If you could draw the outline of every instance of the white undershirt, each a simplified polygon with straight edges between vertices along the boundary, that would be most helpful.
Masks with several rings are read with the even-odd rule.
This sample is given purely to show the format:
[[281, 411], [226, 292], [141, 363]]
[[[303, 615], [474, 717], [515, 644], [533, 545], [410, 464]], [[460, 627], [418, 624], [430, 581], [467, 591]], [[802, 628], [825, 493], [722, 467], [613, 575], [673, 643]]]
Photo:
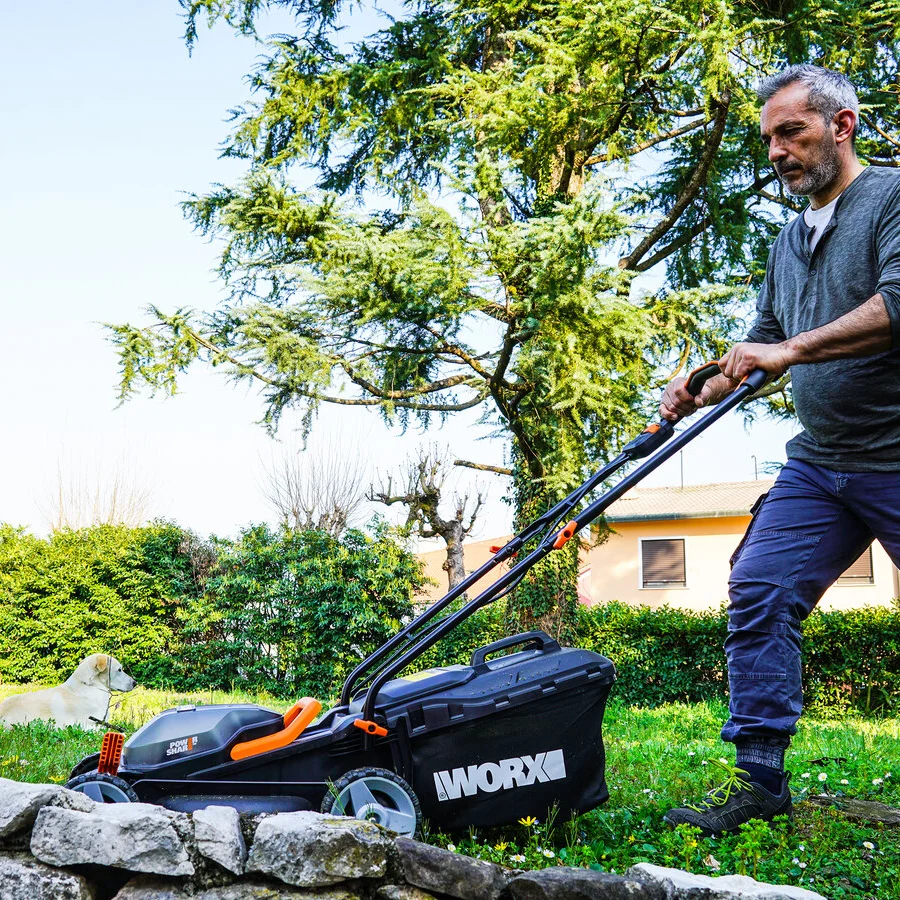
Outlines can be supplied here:
[[804, 220], [807, 226], [813, 229], [809, 238], [809, 247], [810, 253], [812, 253], [830, 222], [840, 195], [824, 206], [817, 209], [808, 206], [804, 212]]

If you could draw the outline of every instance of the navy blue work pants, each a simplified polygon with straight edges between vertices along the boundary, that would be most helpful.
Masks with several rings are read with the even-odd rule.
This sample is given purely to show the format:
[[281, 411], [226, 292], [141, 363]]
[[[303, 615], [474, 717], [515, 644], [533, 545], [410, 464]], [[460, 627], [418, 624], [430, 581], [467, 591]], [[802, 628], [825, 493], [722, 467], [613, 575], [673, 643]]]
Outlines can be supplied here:
[[840, 473], [797, 460], [788, 460], [752, 522], [732, 568], [729, 589], [727, 654], [730, 692], [730, 717], [722, 730], [722, 740], [738, 743], [765, 741], [786, 747], [802, 710], [800, 627], [824, 593], [876, 537], [896, 565], [900, 564], [900, 473]]

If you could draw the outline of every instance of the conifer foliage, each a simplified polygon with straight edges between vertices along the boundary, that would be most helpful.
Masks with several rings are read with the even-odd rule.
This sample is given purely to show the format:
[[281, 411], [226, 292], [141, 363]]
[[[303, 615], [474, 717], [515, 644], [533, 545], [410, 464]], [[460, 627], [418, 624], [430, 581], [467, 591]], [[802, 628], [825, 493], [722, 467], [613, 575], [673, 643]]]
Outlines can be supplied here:
[[[321, 403], [376, 407], [398, 424], [478, 408], [485, 423], [509, 438], [518, 521], [531, 519], [642, 426], [656, 390], [679, 366], [720, 353], [763, 270], [768, 243], [796, 203], [781, 193], [759, 141], [754, 83], [786, 62], [814, 61], [844, 70], [858, 82], [865, 108], [859, 148], [871, 164], [900, 165], [900, 136], [896, 134], [898, 0], [757, 2], [713, 0], [454, 0], [399, 3], [388, 16], [366, 0], [182, 0], [191, 47], [204, 24], [225, 25], [261, 41], [261, 61], [251, 78], [252, 95], [236, 110], [224, 153], [247, 161], [244, 180], [191, 198], [184, 210], [203, 234], [223, 240], [220, 270], [230, 296], [214, 311], [152, 309], [152, 324], [112, 326], [120, 352], [122, 398], [141, 388], [174, 392], [179, 372], [199, 359], [261, 386], [271, 427], [288, 406], [313, 414]], [[576, 547], [554, 555], [518, 590], [519, 625], [537, 621], [564, 631], [575, 600]], [[293, 14], [294, 34], [265, 38], [256, 33], [262, 14], [276, 6]], [[346, 41], [339, 26], [350, 18], [373, 25], [364, 40]]]

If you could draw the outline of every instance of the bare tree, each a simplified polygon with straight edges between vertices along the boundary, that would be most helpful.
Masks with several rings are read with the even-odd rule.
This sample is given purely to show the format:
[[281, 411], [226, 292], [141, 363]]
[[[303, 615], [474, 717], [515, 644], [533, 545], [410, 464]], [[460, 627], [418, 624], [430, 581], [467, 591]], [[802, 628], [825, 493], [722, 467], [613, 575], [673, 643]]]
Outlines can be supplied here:
[[153, 492], [127, 460], [120, 460], [112, 466], [97, 462], [92, 468], [58, 459], [56, 483], [48, 490], [46, 503], [42, 504], [44, 516], [51, 531], [72, 530], [104, 524], [138, 527], [149, 519]]
[[279, 458], [274, 457], [264, 473], [263, 495], [285, 524], [296, 529], [318, 529], [337, 536], [356, 523], [365, 498], [364, 485], [369, 476], [368, 468], [358, 448], [338, 448], [335, 440], [329, 439], [323, 444], [318, 444], [315, 449], [286, 448]]
[[447, 572], [450, 589], [460, 583], [466, 577], [463, 543], [472, 530], [485, 499], [481, 489], [477, 489], [474, 501], [470, 504], [470, 495], [453, 492], [453, 512], [446, 518], [440, 513], [443, 491], [452, 466], [448, 451], [441, 451], [435, 443], [430, 449], [420, 448], [417, 456], [409, 459], [401, 476], [404, 485], [398, 493], [393, 493], [393, 479], [389, 475], [379, 486], [378, 491], [373, 486], [368, 495], [368, 499], [389, 505], [400, 503], [408, 508], [406, 528], [424, 538], [441, 537], [446, 545], [447, 558], [442, 567]]

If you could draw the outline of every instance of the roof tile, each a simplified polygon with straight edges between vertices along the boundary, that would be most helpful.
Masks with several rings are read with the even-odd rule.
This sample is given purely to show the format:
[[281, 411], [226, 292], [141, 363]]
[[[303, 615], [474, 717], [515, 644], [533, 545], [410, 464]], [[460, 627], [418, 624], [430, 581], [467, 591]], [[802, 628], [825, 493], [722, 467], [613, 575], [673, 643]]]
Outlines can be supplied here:
[[774, 480], [757, 480], [753, 481], [706, 484], [681, 487], [655, 487], [634, 489], [611, 505], [605, 515], [610, 522], [620, 522], [653, 519], [688, 518], [702, 518], [749, 515], [751, 508], [758, 497], [772, 487]]

